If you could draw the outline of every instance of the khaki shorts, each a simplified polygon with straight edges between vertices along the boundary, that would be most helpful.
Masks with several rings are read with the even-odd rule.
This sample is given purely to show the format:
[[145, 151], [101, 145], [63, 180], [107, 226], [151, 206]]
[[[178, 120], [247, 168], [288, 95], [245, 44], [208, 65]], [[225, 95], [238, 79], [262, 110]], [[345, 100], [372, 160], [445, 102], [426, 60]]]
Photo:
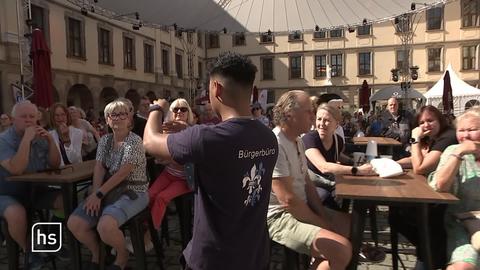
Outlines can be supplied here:
[[299, 253], [302, 253], [307, 255], [311, 255], [311, 245], [321, 228], [317, 226], [300, 222], [289, 213], [285, 211], [277, 213], [267, 219], [267, 223], [270, 237], [272, 240], [293, 250]]

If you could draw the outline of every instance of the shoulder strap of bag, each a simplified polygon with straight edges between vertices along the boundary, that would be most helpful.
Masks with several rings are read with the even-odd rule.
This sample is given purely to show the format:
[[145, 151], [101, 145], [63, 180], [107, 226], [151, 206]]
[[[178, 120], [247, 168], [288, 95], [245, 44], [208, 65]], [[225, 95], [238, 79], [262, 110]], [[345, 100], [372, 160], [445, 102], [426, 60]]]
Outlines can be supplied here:
[[57, 131], [59, 142], [59, 146], [63, 161], [65, 165], [70, 165], [71, 163], [68, 158], [66, 152], [64, 145], [64, 143]]
[[338, 151], [338, 141], [337, 134], [334, 134], [335, 148], [335, 161], [338, 161], [339, 156]]

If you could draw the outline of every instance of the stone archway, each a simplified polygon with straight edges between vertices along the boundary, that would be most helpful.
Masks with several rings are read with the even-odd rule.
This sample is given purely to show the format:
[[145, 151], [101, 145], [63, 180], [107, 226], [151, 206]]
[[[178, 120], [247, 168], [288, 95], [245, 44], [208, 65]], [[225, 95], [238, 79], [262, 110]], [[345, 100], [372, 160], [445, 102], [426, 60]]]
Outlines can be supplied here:
[[104, 88], [103, 88], [100, 94], [100, 109], [104, 110], [103, 109], [106, 105], [119, 97], [119, 95], [116, 90], [112, 87], [106, 87]]
[[82, 108], [86, 112], [92, 109], [93, 109], [94, 105], [93, 97], [91, 92], [89, 88], [86, 86], [82, 84], [75, 84], [68, 90], [67, 99], [67, 106], [74, 106]]
[[59, 93], [55, 87], [52, 88], [53, 92], [52, 90], [53, 94], [53, 99], [54, 103], [58, 103], [62, 101], [60, 101], [60, 97]]

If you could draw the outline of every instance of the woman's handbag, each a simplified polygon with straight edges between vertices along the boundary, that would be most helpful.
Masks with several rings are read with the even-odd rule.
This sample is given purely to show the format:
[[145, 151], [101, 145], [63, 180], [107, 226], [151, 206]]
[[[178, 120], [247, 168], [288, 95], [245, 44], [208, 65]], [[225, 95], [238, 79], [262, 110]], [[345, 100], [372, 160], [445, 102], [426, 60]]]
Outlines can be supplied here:
[[471, 243], [474, 248], [477, 252], [480, 251], [480, 211], [470, 211], [468, 212], [459, 213], [455, 214], [456, 219], [461, 222], [467, 231], [470, 233], [471, 237]]

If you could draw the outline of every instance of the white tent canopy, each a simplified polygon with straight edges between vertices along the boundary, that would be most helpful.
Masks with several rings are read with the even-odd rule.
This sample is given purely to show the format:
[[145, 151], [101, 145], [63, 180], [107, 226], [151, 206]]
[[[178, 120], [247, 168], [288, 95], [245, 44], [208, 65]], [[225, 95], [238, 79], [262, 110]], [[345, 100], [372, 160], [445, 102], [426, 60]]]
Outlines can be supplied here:
[[454, 115], [457, 116], [461, 114], [465, 109], [466, 107], [479, 103], [480, 97], [480, 90], [470, 85], [459, 78], [455, 72], [450, 63], [446, 70], [438, 82], [427, 92], [423, 95], [426, 97], [426, 104], [435, 106], [443, 109], [442, 101], [444, 84], [444, 78], [446, 71], [449, 71], [452, 89], [453, 102], [454, 108]]
[[225, 27], [228, 32], [242, 32], [257, 33], [270, 31], [274, 32], [305, 31], [312, 31], [317, 26], [321, 29], [343, 28], [361, 25], [365, 18], [367, 23], [375, 23], [390, 20], [399, 15], [406, 13], [417, 13], [436, 5], [442, 5], [449, 0], [423, 0], [422, 4], [418, 4], [413, 12], [410, 8], [412, 1], [398, 0], [299, 0], [165, 0], [137, 0], [133, 1], [121, 0], [67, 0], [76, 5], [88, 9], [93, 6], [96, 14], [100, 14], [121, 20], [129, 20], [135, 17], [132, 13], [138, 12], [139, 18], [146, 26], [156, 27], [177, 25], [179, 28], [221, 32]]

